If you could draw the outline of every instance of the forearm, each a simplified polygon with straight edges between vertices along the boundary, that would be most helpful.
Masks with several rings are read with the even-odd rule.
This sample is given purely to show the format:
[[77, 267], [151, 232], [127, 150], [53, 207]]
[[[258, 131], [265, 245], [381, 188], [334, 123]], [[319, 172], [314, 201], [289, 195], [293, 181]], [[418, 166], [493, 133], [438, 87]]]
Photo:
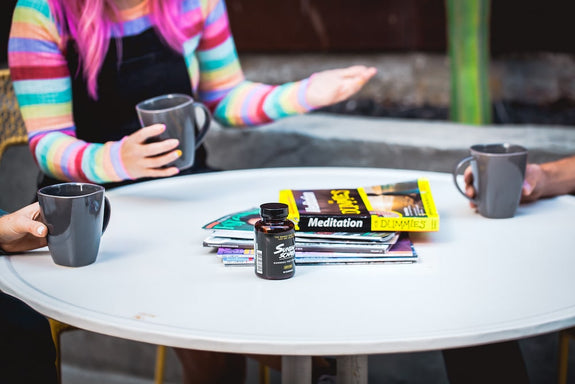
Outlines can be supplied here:
[[124, 168], [121, 156], [121, 150], [122, 142], [109, 142], [104, 144], [88, 143], [61, 132], [51, 132], [43, 135], [35, 135], [30, 137], [30, 147], [41, 170], [46, 174], [57, 179], [69, 181], [86, 181], [96, 183], [104, 183], [124, 180], [130, 178]]
[[306, 98], [306, 93], [309, 82], [308, 79], [276, 86], [245, 81], [229, 92], [226, 97], [219, 101], [214, 111], [214, 117], [223, 124], [229, 126], [251, 126], [269, 122], [285, 117], [310, 111], [313, 107], [308, 104]]
[[99, 183], [125, 179], [120, 158], [120, 143], [93, 144], [77, 139], [72, 106], [72, 82], [63, 49], [63, 42], [53, 16], [46, 0], [40, 0], [32, 2], [19, 2], [15, 10], [10, 35], [8, 56], [11, 75], [21, 114], [27, 129], [30, 149], [39, 167], [45, 174], [61, 180], [78, 181], [89, 181]]
[[229, 25], [225, 3], [221, 0], [209, 0], [207, 12], [197, 51], [192, 51], [189, 47], [195, 46], [193, 38], [184, 45], [184, 53], [191, 73], [194, 73], [195, 64], [194, 60], [197, 56], [197, 66], [199, 77], [198, 94], [200, 98], [213, 112], [215, 118], [224, 125], [231, 126], [251, 126], [269, 122], [283, 117], [306, 112], [313, 108], [308, 104], [306, 98], [309, 79], [280, 85], [269, 85], [245, 80]]
[[542, 192], [542, 196], [546, 197], [567, 194], [575, 193], [575, 156], [542, 164], [540, 165], [544, 175], [544, 186]]

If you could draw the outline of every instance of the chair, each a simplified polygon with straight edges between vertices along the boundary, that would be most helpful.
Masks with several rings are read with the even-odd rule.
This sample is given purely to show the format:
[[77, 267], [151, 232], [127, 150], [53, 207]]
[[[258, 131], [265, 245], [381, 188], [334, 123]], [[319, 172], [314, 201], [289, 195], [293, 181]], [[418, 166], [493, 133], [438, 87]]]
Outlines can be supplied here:
[[[61, 384], [61, 335], [65, 332], [79, 329], [72, 326], [50, 318], [48, 318], [55, 347], [56, 355], [55, 363], [57, 368], [58, 380]], [[154, 384], [162, 384], [164, 375], [165, 365], [166, 347], [158, 344], [156, 352], [156, 359], [154, 379]]]
[[[20, 113], [17, 100], [12, 83], [9, 69], [0, 69], [0, 162], [1, 162], [6, 149], [15, 145], [26, 145], [28, 142], [27, 134], [24, 122]], [[53, 319], [48, 319], [50, 326], [56, 352], [56, 364], [59, 381], [61, 382], [61, 334], [64, 332], [78, 329], [72, 326]], [[156, 355], [155, 375], [154, 379], [155, 384], [162, 384], [163, 380], [165, 364], [165, 347], [158, 344]]]
[[568, 376], [567, 377], [568, 365], [569, 343], [570, 339], [575, 337], [575, 328], [569, 328], [559, 332], [559, 339], [558, 378], [558, 384], [566, 384]]
[[21, 117], [8, 69], [0, 69], [0, 156], [0, 163], [6, 149], [10, 146], [27, 144], [27, 135], [24, 123]]

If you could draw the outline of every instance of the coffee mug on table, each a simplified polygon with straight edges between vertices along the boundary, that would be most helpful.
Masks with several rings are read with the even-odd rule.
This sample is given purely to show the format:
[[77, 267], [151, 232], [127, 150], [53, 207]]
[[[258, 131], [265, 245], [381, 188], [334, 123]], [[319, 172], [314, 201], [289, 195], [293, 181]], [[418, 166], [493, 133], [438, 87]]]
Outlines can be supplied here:
[[97, 259], [101, 237], [109, 222], [111, 211], [111, 206], [105, 194], [105, 189], [101, 186], [88, 183], [63, 183], [42, 188], [37, 193], [40, 209], [41, 219], [48, 227], [47, 241], [49, 250], [54, 262], [59, 265], [74, 267], [79, 267], [91, 264]]
[[[499, 144], [478, 144], [470, 147], [471, 156], [462, 159], [455, 167], [453, 173], [453, 180], [460, 193], [476, 205], [479, 213], [484, 217], [493, 218], [509, 218], [514, 216], [520, 201], [526, 166], [528, 151], [522, 146], [504, 143]], [[468, 197], [457, 182], [457, 176], [471, 164], [474, 182], [475, 198]]]
[[[195, 158], [195, 151], [201, 144], [205, 138], [207, 132], [211, 122], [211, 114], [205, 105], [194, 101], [193, 97], [183, 94], [167, 94], [145, 100], [137, 104], [136, 109], [142, 127], [160, 123], [165, 124], [166, 129], [162, 134], [157, 137], [157, 141], [173, 138], [178, 139], [180, 143], [178, 149], [182, 150], [182, 156], [170, 164], [182, 170], [193, 166]], [[205, 114], [202, 127], [198, 127], [196, 112], [199, 108]]]

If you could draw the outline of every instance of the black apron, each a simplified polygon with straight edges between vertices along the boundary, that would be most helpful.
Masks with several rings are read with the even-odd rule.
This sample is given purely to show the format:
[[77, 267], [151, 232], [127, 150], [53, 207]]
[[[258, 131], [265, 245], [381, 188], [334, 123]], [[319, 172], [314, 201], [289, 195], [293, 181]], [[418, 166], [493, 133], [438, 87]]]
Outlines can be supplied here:
[[[77, 138], [92, 143], [104, 143], [110, 141], [117, 141], [141, 128], [135, 108], [136, 104], [145, 99], [169, 93], [180, 93], [193, 95], [191, 82], [183, 56], [170, 48], [159, 38], [154, 29], [150, 28], [139, 35], [123, 37], [120, 44], [115, 39], [111, 39], [108, 51], [98, 77], [97, 100], [92, 99], [88, 94], [86, 82], [79, 66], [79, 56], [75, 40], [68, 41], [66, 58], [72, 81], [73, 109]], [[178, 175], [204, 172], [208, 171], [205, 148], [202, 144], [196, 151], [194, 166], [182, 172]], [[137, 180], [102, 184], [106, 189], [149, 179], [139, 179]], [[39, 187], [63, 182], [45, 175]], [[117, 59], [121, 50], [121, 62]]]

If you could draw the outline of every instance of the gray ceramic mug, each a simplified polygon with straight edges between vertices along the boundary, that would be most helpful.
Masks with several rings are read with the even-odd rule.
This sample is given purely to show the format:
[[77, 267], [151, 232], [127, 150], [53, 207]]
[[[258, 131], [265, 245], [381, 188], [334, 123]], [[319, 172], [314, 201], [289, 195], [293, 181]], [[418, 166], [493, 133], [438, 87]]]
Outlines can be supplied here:
[[41, 220], [48, 226], [48, 233], [47, 240], [50, 253], [54, 262], [59, 265], [74, 267], [86, 266], [95, 262], [98, 254], [101, 237], [109, 222], [111, 211], [111, 206], [105, 194], [105, 189], [101, 186], [88, 183], [63, 183], [42, 188], [37, 193], [40, 208]]
[[[154, 140], [159, 141], [170, 138], [174, 138], [178, 139], [180, 143], [178, 149], [182, 150], [182, 156], [168, 166], [175, 166], [181, 170], [192, 167], [195, 159], [195, 151], [202, 143], [210, 126], [211, 120], [211, 114], [205, 105], [194, 101], [193, 97], [183, 94], [167, 94], [148, 99], [141, 102], [136, 105], [136, 110], [142, 127], [160, 123], [166, 125], [166, 130]], [[196, 116], [196, 110], [200, 110], [204, 113], [203, 123], [200, 128]]]
[[[471, 156], [462, 159], [455, 167], [453, 173], [453, 180], [460, 193], [476, 205], [479, 213], [484, 217], [493, 218], [510, 218], [514, 216], [520, 201], [526, 166], [528, 151], [522, 146], [504, 143], [500, 144], [483, 144], [473, 145], [470, 149]], [[457, 182], [457, 175], [470, 164], [474, 178], [474, 188], [476, 192], [475, 198], [468, 197]]]

